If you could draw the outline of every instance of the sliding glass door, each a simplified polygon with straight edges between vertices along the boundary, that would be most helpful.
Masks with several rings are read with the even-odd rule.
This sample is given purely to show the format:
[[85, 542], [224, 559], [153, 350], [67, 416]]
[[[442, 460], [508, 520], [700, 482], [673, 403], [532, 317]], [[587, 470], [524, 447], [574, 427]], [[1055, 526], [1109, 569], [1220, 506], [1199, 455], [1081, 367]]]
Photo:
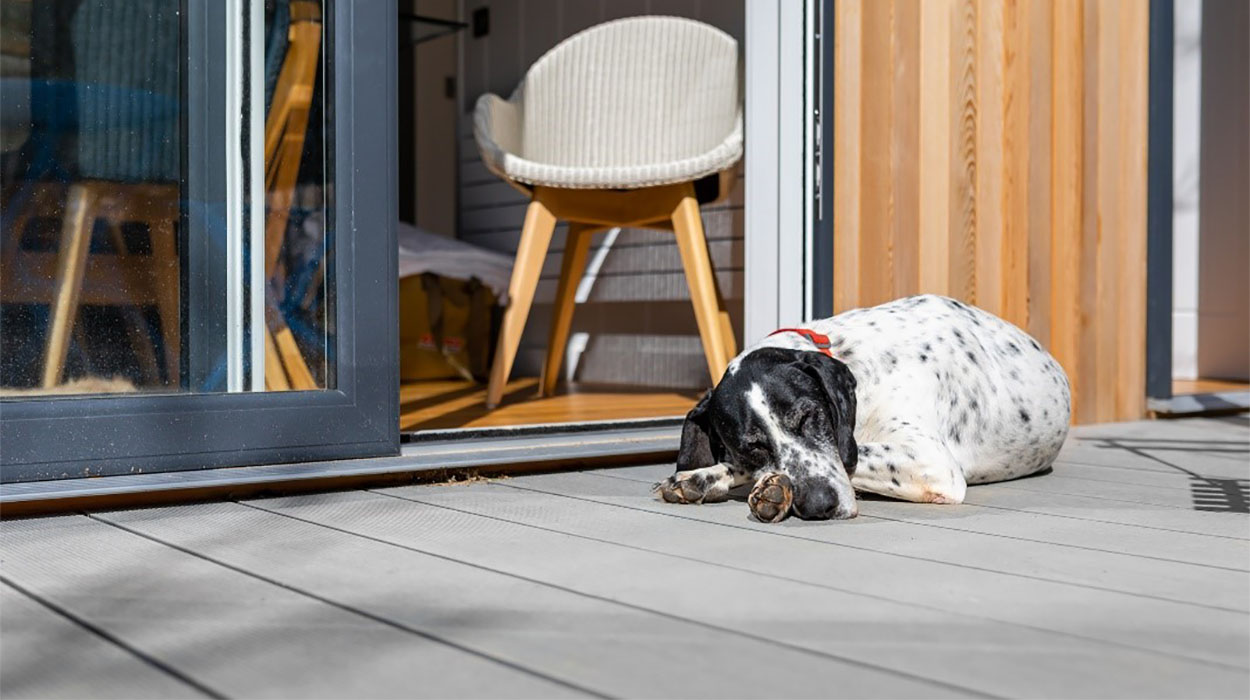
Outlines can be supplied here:
[[0, 276], [0, 463], [3, 482], [389, 454], [397, 451], [394, 141], [394, 3], [321, 0], [0, 0], [3, 11], [0, 144], [3, 218]]

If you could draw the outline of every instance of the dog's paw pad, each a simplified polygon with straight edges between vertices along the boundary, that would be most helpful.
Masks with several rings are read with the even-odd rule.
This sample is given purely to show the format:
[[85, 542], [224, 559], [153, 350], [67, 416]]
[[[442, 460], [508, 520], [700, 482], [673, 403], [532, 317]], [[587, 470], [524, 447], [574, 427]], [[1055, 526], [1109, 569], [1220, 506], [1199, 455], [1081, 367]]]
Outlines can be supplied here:
[[783, 519], [789, 514], [793, 501], [793, 485], [789, 477], [780, 473], [772, 473], [758, 480], [748, 497], [748, 504], [754, 517], [763, 523], [776, 523]]

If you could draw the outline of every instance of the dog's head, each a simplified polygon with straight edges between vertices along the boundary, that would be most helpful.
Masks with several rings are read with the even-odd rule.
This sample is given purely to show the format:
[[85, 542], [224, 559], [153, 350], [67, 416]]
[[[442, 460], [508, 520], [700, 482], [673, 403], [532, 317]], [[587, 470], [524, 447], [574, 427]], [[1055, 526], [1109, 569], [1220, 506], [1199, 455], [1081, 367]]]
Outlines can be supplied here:
[[794, 480], [794, 513], [803, 519], [852, 518], [858, 512], [850, 479], [857, 465], [858, 449], [853, 436], [856, 408], [855, 379], [844, 363], [818, 352], [779, 348], [761, 348], [743, 356], [688, 414], [684, 423], [677, 465], [678, 470], [696, 469], [724, 462], [753, 473], [776, 470], [786, 472]]

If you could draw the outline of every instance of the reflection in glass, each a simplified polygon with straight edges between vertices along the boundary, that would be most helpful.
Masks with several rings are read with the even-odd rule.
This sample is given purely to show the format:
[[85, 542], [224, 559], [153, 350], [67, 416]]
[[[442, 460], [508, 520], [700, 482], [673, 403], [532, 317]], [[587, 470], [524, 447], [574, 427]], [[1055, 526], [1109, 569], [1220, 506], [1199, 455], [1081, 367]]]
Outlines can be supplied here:
[[[327, 220], [324, 36], [321, 3], [313, 0], [232, 0], [227, 7], [249, 31], [230, 33], [206, 50], [209, 56], [231, 56], [225, 90], [252, 100], [239, 102], [238, 140], [221, 138], [216, 114], [227, 95], [210, 94], [187, 103], [196, 86], [207, 85], [203, 75], [189, 75], [181, 0], [0, 0], [0, 397], [143, 391], [193, 391], [315, 389], [333, 386], [332, 257]], [[188, 200], [189, 192], [216, 191], [231, 178], [255, 184], [223, 204], [228, 211], [244, 211], [254, 203], [257, 221], [220, 215], [223, 203]], [[225, 154], [226, 172], [212, 172], [188, 153]], [[188, 125], [209, 123], [208, 134], [187, 134]], [[197, 63], [197, 70], [223, 70], [222, 65]], [[186, 186], [209, 179], [210, 188]], [[246, 242], [232, 248], [225, 239]]]
[[6, 392], [69, 393], [180, 388], [182, 352], [179, 235], [181, 97], [178, 3], [167, 0], [0, 0], [0, 168], [2, 172], [3, 227], [0, 231], [0, 385]]
[[324, 35], [320, 2], [313, 0], [268, 0], [265, 10], [265, 91], [267, 103], [264, 139], [264, 158], [267, 209], [265, 227], [266, 330], [265, 347], [265, 386], [270, 390], [329, 388], [333, 386], [329, 349], [333, 348], [326, 282], [330, 261], [326, 217], [323, 46]]

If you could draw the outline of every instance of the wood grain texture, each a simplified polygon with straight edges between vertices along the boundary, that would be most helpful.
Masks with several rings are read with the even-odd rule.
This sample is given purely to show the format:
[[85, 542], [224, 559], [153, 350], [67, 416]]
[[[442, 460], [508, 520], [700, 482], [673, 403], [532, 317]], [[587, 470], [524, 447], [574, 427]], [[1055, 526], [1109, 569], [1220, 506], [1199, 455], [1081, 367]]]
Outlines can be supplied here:
[[976, 34], [976, 153], [975, 180], [976, 202], [975, 233], [975, 271], [976, 289], [970, 301], [995, 314], [1002, 314], [1002, 266], [1004, 147], [1004, 86], [1003, 5], [999, 1], [981, 2], [977, 11]]
[[1029, 7], [1028, 22], [1030, 49], [1028, 53], [1030, 83], [1028, 102], [1029, 141], [1028, 204], [1028, 300], [1026, 330], [1044, 342], [1051, 337], [1051, 201], [1051, 160], [1053, 17], [1051, 5], [1047, 0], [1032, 0]]
[[1144, 416], [1145, 182], [1148, 9], [1143, 4], [1073, 0], [889, 0], [840, 0], [835, 7], [835, 311], [875, 304], [916, 292], [942, 293], [974, 303], [1028, 330], [1055, 354], [1072, 381], [1077, 422], [1120, 420]]
[[1146, 288], [1147, 246], [1145, 234], [1147, 226], [1147, 166], [1148, 72], [1144, 67], [1149, 65], [1148, 45], [1149, 23], [1148, 7], [1138, 3], [1128, 3], [1121, 14], [1120, 69], [1118, 77], [1121, 118], [1115, 132], [1119, 137], [1120, 207], [1121, 262], [1118, 294], [1120, 321], [1117, 332], [1119, 341], [1117, 395], [1114, 418], [1144, 415], [1146, 408], [1145, 391], [1137, 388], [1146, 372]]
[[977, 124], [976, 83], [976, 29], [978, 4], [977, 0], [959, 0], [952, 26], [952, 68], [954, 151], [951, 162], [951, 188], [952, 192], [949, 270], [950, 285], [945, 294], [971, 301], [975, 299], [976, 291], [975, 267], [977, 214], [976, 205], [976, 128]]
[[1001, 268], [1000, 272], [1001, 298], [1000, 314], [1009, 321], [1021, 327], [1027, 327], [1028, 315], [1030, 242], [1029, 238], [1030, 168], [1032, 157], [1030, 149], [1029, 95], [1033, 85], [1030, 76], [1030, 45], [1029, 18], [1032, 2], [1028, 0], [1007, 0], [1003, 6], [1002, 18], [1003, 28], [1003, 133]]
[[[952, 69], [951, 52], [952, 26], [955, 4], [954, 0], [932, 0], [920, 4], [920, 118], [919, 199], [918, 228], [920, 259], [918, 293], [944, 293], [949, 288], [951, 247], [950, 238], [951, 186], [950, 172], [952, 148]], [[835, 180], [835, 202], [837, 196]]]
[[893, 268], [893, 286], [891, 298], [916, 294], [919, 278], [918, 270], [919, 186], [919, 170], [915, 167], [920, 155], [919, 133], [920, 47], [919, 32], [920, 4], [910, 0], [896, 0], [891, 23], [892, 43], [892, 116], [890, 146], [892, 184], [890, 200], [892, 208], [890, 256]]
[[893, 170], [891, 147], [894, 113], [892, 81], [895, 40], [893, 29], [895, 0], [881, 0], [863, 5], [863, 32], [862, 123], [862, 155], [861, 166], [862, 206], [860, 226], [860, 269], [871, 274], [863, 274], [860, 279], [861, 304], [879, 303], [893, 297], [894, 266], [890, 253], [895, 212]]
[[1096, 303], [1092, 308], [1094, 319], [1094, 371], [1096, 390], [1093, 403], [1095, 420], [1111, 420], [1115, 414], [1116, 393], [1119, 308], [1118, 300], [1119, 242], [1121, 227], [1120, 189], [1116, 183], [1120, 176], [1119, 153], [1119, 139], [1114, 137], [1113, 125], [1118, 124], [1122, 115], [1118, 97], [1118, 82], [1119, 36], [1116, 5], [1100, 3], [1088, 7], [1097, 17], [1095, 41], [1091, 42], [1098, 54], [1093, 69], [1097, 71], [1096, 116], [1090, 127], [1094, 130], [1092, 167], [1096, 173], [1095, 193], [1092, 198], [1094, 221], [1096, 256]]
[[862, 187], [860, 178], [862, 111], [862, 52], [863, 4], [857, 1], [843, 1], [835, 4], [835, 22], [834, 141], [834, 307], [840, 309], [856, 306], [858, 301], [860, 222]]

